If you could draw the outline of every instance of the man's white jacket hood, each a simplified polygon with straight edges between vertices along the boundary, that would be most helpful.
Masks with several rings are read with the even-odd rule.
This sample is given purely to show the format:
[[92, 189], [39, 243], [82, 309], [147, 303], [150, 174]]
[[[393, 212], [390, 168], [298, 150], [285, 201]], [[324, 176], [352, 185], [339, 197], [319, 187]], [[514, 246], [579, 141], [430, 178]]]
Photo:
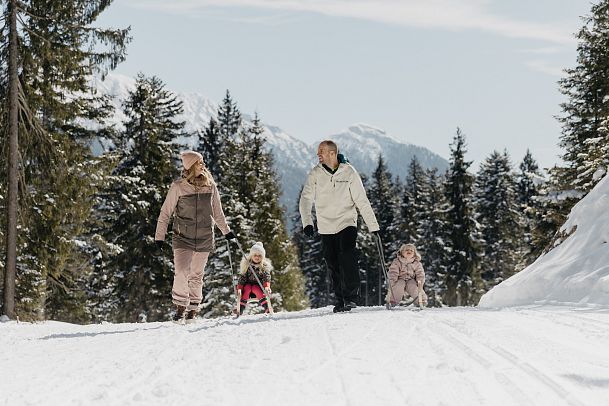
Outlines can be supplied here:
[[360, 177], [356, 170], [349, 163], [340, 163], [335, 173], [331, 173], [320, 164], [314, 167], [309, 174], [301, 195], [299, 206], [303, 227], [313, 224], [311, 211], [314, 202], [316, 213], [318, 230], [320, 234], [335, 234], [350, 226], [357, 226], [357, 211], [358, 209], [370, 231], [379, 231], [379, 226], [367, 196]]

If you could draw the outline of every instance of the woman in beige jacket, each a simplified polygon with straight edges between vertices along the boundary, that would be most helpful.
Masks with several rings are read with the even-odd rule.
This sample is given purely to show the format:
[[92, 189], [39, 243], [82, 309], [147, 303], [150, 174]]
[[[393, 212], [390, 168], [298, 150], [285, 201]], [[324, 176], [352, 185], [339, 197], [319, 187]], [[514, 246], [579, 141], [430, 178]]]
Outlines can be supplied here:
[[400, 302], [406, 292], [410, 296], [414, 298], [414, 305], [418, 307], [419, 303], [418, 294], [420, 289], [422, 292], [422, 299], [423, 305], [427, 305], [427, 296], [423, 290], [425, 279], [425, 275], [423, 267], [421, 263], [421, 257], [413, 244], [403, 244], [389, 268], [388, 274], [390, 283], [390, 290], [387, 296], [390, 305], [395, 306]]
[[210, 173], [205, 166], [201, 154], [193, 151], [187, 151], [180, 153], [184, 169], [182, 178], [172, 183], [158, 218], [155, 236], [155, 240], [159, 246], [163, 246], [170, 217], [174, 214], [172, 243], [174, 258], [175, 272], [172, 291], [172, 301], [177, 306], [174, 321], [179, 322], [185, 317], [187, 321], [196, 319], [202, 298], [202, 290], [204, 269], [210, 253], [214, 251], [214, 237], [213, 228], [214, 222], [229, 240], [236, 237], [230, 230], [225, 219], [217, 187]]

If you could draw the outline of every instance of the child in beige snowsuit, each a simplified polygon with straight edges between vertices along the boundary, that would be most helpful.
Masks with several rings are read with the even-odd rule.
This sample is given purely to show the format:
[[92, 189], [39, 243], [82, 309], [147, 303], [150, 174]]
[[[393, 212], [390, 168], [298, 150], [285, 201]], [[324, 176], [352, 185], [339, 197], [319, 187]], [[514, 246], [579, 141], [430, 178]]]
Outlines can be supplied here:
[[387, 296], [387, 299], [390, 305], [395, 306], [401, 301], [405, 293], [414, 298], [414, 305], [418, 307], [419, 303], [418, 297], [419, 289], [422, 291], [422, 301], [423, 305], [427, 305], [427, 296], [423, 290], [425, 279], [424, 269], [421, 263], [421, 257], [413, 244], [403, 244], [400, 248], [395, 258], [391, 264], [388, 273], [390, 284], [390, 289]]

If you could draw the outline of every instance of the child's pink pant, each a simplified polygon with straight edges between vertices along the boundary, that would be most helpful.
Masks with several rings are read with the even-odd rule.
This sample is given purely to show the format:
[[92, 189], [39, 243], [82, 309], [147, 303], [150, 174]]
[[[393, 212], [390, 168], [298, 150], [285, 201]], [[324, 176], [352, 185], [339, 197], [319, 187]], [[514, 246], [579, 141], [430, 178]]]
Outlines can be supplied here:
[[241, 305], [245, 305], [247, 301], [250, 297], [252, 295], [260, 301], [260, 305], [264, 307], [267, 305], [266, 301], [266, 297], [261, 288], [256, 284], [247, 284], [243, 286], [241, 300]]

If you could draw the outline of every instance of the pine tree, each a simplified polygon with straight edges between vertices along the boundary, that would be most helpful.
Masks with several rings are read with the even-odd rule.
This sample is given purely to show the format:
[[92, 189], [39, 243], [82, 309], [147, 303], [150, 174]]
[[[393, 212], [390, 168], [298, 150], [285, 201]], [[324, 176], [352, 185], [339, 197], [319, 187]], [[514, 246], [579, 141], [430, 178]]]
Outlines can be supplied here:
[[521, 247], [522, 225], [519, 220], [520, 215], [516, 192], [516, 185], [507, 151], [502, 154], [495, 150], [481, 165], [476, 180], [475, 202], [477, 211], [476, 218], [481, 226], [484, 255], [481, 265], [481, 276], [486, 291], [512, 275], [516, 272], [522, 254]]
[[425, 188], [425, 172], [415, 155], [412, 159], [409, 165], [409, 169], [404, 186], [402, 201], [400, 207], [401, 214], [400, 235], [400, 240], [405, 243], [412, 243], [416, 245], [421, 239], [420, 231], [421, 217], [424, 212], [423, 199], [423, 195]]
[[444, 209], [447, 205], [442, 182], [442, 178], [438, 176], [436, 168], [425, 171], [425, 176], [420, 188], [420, 199], [418, 233], [420, 237], [417, 247], [422, 257], [422, 263], [426, 274], [425, 290], [428, 296], [428, 306], [439, 307], [443, 304], [443, 295], [446, 290], [446, 281], [448, 258], [447, 244], [450, 238], [450, 234], [446, 227], [445, 220], [446, 215]]
[[[535, 215], [540, 212], [541, 204], [538, 198], [541, 188], [545, 181], [536, 161], [534, 159], [530, 151], [528, 149], [519, 167], [520, 171], [517, 177], [517, 197], [523, 222], [523, 237], [521, 246], [522, 254], [522, 260], [519, 267], [522, 269], [534, 261], [535, 257], [533, 253], [537, 251], [534, 244], [532, 235], [535, 224]], [[540, 245], [545, 247], [549, 241]]]
[[234, 102], [229, 91], [227, 89], [225, 97], [218, 110], [218, 115], [217, 119], [220, 129], [221, 134], [228, 138], [234, 138], [241, 128], [242, 122], [242, 117], [240, 111], [237, 106], [236, 102]]
[[[216, 156], [215, 160], [207, 164], [213, 169], [212, 173], [218, 186], [225, 215], [230, 228], [242, 242], [245, 233], [252, 228], [240, 190], [245, 180], [237, 175], [247, 172], [244, 152], [238, 141], [238, 133], [243, 130], [242, 125], [241, 112], [227, 90], [226, 95], [218, 110], [217, 128], [202, 149], [204, 156]], [[235, 305], [237, 299], [232, 289], [232, 278], [238, 274], [241, 254], [234, 245], [227, 243], [218, 230], [215, 230], [216, 252], [209, 258], [204, 277], [202, 309], [205, 317], [216, 317], [230, 314]], [[212, 128], [211, 121], [206, 133]], [[217, 142], [213, 142], [217, 132]]]
[[446, 280], [445, 303], [450, 306], [475, 305], [478, 298], [480, 285], [479, 276], [480, 248], [480, 238], [477, 223], [474, 218], [474, 209], [471, 201], [473, 190], [474, 176], [467, 172], [471, 162], [465, 161], [466, 146], [465, 137], [458, 127], [451, 147], [450, 166], [446, 175], [445, 192], [447, 202], [446, 215], [446, 223], [450, 233], [450, 239], [447, 244], [449, 251]]
[[[329, 305], [334, 303], [333, 292], [329, 275], [324, 262], [322, 246], [321, 235], [316, 233], [311, 237], [305, 236], [302, 226], [301, 217], [297, 206], [292, 221], [293, 226], [292, 235], [292, 241], [298, 253], [299, 262], [305, 281], [304, 289], [312, 308], [317, 308]], [[316, 222], [314, 209], [313, 211], [313, 221]], [[302, 192], [302, 187], [299, 194], [299, 200]]]
[[[108, 104], [101, 98], [92, 95], [90, 76], [97, 74], [103, 75], [125, 58], [125, 46], [130, 40], [127, 30], [91, 28], [92, 24], [112, 1], [95, 2], [32, 0], [21, 1], [9, 0], [4, 8], [7, 24], [1, 28], [2, 49], [0, 65], [8, 68], [0, 80], [1, 92], [12, 97], [3, 98], [3, 111], [14, 111], [14, 121], [3, 121], [11, 129], [11, 153], [2, 157], [3, 164], [11, 168], [7, 176], [2, 174], [4, 206], [12, 206], [9, 224], [2, 224], [6, 228], [7, 260], [3, 311], [11, 317], [19, 314], [22, 319], [51, 317], [62, 320], [85, 321], [84, 296], [81, 291], [84, 276], [89, 270], [85, 248], [88, 244], [81, 237], [85, 233], [84, 224], [90, 214], [92, 197], [97, 187], [96, 163], [85, 144], [93, 133], [83, 128], [84, 120], [98, 121], [108, 114]], [[19, 235], [16, 236], [17, 185], [15, 181], [20, 171]], [[14, 299], [15, 278], [17, 291], [16, 313]], [[15, 142], [18, 131], [20, 143]]]
[[535, 246], [531, 258], [557, 245], [566, 236], [559, 231], [572, 207], [590, 190], [606, 171], [609, 160], [609, 133], [607, 122], [609, 115], [609, 48], [607, 44], [607, 34], [609, 27], [609, 0], [602, 0], [592, 6], [591, 15], [585, 17], [584, 24], [576, 36], [578, 40], [577, 55], [577, 66], [566, 70], [567, 76], [559, 81], [560, 91], [569, 99], [560, 105], [564, 114], [559, 119], [562, 125], [560, 145], [565, 151], [563, 155], [565, 166], [556, 166], [548, 171], [550, 178], [540, 192], [539, 202], [543, 203], [535, 215], [536, 223], [532, 238]]
[[[284, 209], [280, 206], [278, 201], [280, 193], [278, 177], [275, 171], [271, 153], [265, 150], [265, 141], [262, 135], [263, 129], [259, 119], [256, 115], [250, 128], [241, 127], [236, 141], [230, 141], [225, 151], [232, 164], [223, 169], [223, 188], [226, 199], [225, 212], [230, 225], [239, 238], [246, 254], [252, 244], [257, 241], [263, 242], [267, 257], [272, 260], [274, 269], [272, 277], [273, 303], [276, 310], [299, 310], [308, 305], [304, 290], [304, 279], [298, 263], [297, 253], [289, 238], [285, 228]], [[210, 292], [205, 301], [204, 307], [210, 316], [227, 314], [236, 300], [229, 289], [231, 276], [224, 262], [216, 261], [213, 274], [210, 275], [205, 284]], [[241, 253], [237, 253], [237, 262], [241, 260]], [[240, 116], [233, 108], [233, 114]], [[225, 102], [229, 105], [234, 106], [232, 102]]]
[[108, 300], [116, 302], [112, 318], [116, 321], [166, 320], [172, 308], [170, 295], [173, 277], [173, 268], [171, 261], [170, 244], [166, 244], [165, 252], [160, 252], [154, 242], [157, 218], [171, 183], [177, 178], [178, 146], [172, 142], [183, 133], [184, 122], [178, 121], [177, 117], [183, 112], [182, 103], [170, 92], [166, 90], [161, 80], [156, 77], [149, 78], [139, 73], [135, 87], [124, 104], [124, 112], [128, 119], [116, 152], [120, 158], [111, 188], [107, 211], [108, 217], [107, 223], [111, 225], [104, 237], [119, 248], [119, 252], [107, 265], [107, 277], [110, 284], [108, 291], [112, 293]]
[[285, 225], [285, 209], [279, 205], [279, 198], [281, 193], [279, 179], [274, 167], [273, 155], [265, 147], [265, 140], [262, 135], [264, 130], [257, 113], [253, 119], [248, 132], [250, 139], [242, 144], [249, 153], [249, 161], [252, 165], [247, 182], [252, 187], [249, 207], [250, 211], [249, 216], [254, 220], [253, 227], [253, 240], [264, 241], [267, 254], [274, 264], [274, 292], [281, 298], [280, 308], [290, 311], [303, 309], [308, 305], [304, 292], [304, 280], [301, 269], [298, 264], [297, 253], [289, 238]]
[[532, 217], [533, 227], [531, 233], [531, 238], [532, 250], [529, 255], [529, 259], [533, 260], [557, 245], [569, 235], [573, 230], [567, 230], [566, 234], [559, 231], [561, 226], [566, 222], [568, 212], [565, 212], [565, 208], [570, 207], [582, 197], [581, 192], [573, 190], [567, 191], [561, 190], [562, 186], [560, 180], [563, 176], [564, 168], [555, 167], [549, 170], [550, 177], [547, 182], [542, 184], [538, 190], [538, 195], [534, 198], [537, 205], [530, 208], [530, 212]]
[[[597, 171], [606, 172], [606, 168], [609, 163], [609, 133], [606, 122], [609, 117], [609, 47], [606, 42], [609, 29], [609, 0], [602, 0], [592, 6], [591, 15], [585, 17], [584, 24], [576, 36], [578, 40], [577, 56], [577, 67], [566, 70], [567, 77], [560, 80], [560, 91], [569, 99], [561, 105], [564, 115], [558, 119], [562, 124], [561, 146], [565, 149], [563, 158], [567, 165], [564, 171], [559, 171], [560, 186], [565, 190], [572, 188], [587, 193], [599, 179]], [[567, 213], [575, 202], [567, 199], [565, 209]]]
[[[392, 181], [392, 175], [388, 170], [383, 157], [379, 155], [377, 167], [372, 175], [372, 183], [368, 194], [370, 202], [380, 227], [379, 234], [383, 244], [383, 253], [387, 261], [393, 257], [399, 246], [399, 202], [397, 189]], [[382, 275], [378, 271], [369, 270], [367, 278], [368, 287], [368, 291], [372, 296], [368, 297], [370, 302], [380, 305], [384, 302], [384, 283]]]
[[[202, 155], [205, 163], [217, 183], [228, 224], [238, 236], [242, 227], [241, 222], [245, 221], [243, 213], [238, 212], [243, 208], [234, 204], [238, 201], [234, 190], [226, 187], [228, 182], [224, 182], [224, 172], [230, 172], [236, 158], [235, 154], [239, 153], [236, 141], [237, 134], [241, 126], [241, 114], [227, 89], [225, 98], [219, 108], [217, 119], [212, 117], [203, 132], [199, 134], [199, 141], [197, 149]], [[236, 279], [239, 267], [240, 253], [230, 247], [217, 228], [214, 235], [217, 241], [215, 253], [209, 257], [204, 276], [203, 299], [202, 309], [206, 317], [214, 317], [229, 314], [237, 300], [232, 289], [232, 279]]]
[[[380, 266], [380, 259], [377, 246], [373, 236], [370, 232], [367, 227], [361, 227], [364, 223], [362, 216], [358, 212], [358, 226], [359, 224], [358, 237], [356, 243], [356, 248], [358, 255], [358, 261], [361, 285], [360, 295], [361, 299], [360, 305], [371, 306], [378, 305], [384, 303], [386, 292], [386, 281]], [[369, 182], [366, 176], [362, 175], [361, 176], [365, 189], [369, 190], [367, 186]], [[391, 261], [391, 257], [386, 256], [385, 259], [387, 268]]]
[[203, 132], [198, 134], [199, 138], [199, 142], [196, 150], [202, 154], [206, 166], [214, 178], [217, 179], [221, 177], [221, 161], [223, 154], [223, 148], [226, 143], [220, 131], [219, 123], [212, 117]]

